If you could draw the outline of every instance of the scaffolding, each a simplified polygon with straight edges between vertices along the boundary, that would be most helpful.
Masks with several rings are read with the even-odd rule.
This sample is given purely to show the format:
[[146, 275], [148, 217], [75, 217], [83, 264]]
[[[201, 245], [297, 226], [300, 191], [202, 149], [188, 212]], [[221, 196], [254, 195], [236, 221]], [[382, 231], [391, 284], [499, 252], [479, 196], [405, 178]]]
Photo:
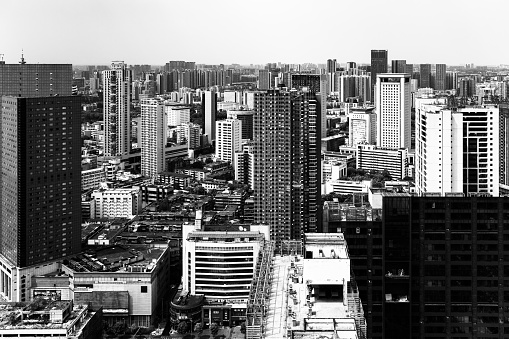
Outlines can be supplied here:
[[265, 241], [264, 248], [260, 251], [256, 266], [256, 271], [251, 286], [247, 310], [246, 333], [246, 339], [259, 339], [263, 338], [264, 330], [264, 322], [267, 310], [269, 297], [270, 297], [270, 288], [273, 276], [273, 259], [275, 244], [273, 241]]

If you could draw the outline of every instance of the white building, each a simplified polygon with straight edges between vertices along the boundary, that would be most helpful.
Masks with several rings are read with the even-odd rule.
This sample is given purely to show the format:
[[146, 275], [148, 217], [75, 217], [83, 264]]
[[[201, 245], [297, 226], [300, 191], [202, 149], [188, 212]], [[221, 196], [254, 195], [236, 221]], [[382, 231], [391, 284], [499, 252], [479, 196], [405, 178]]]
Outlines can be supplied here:
[[369, 180], [361, 181], [339, 180], [331, 180], [322, 185], [322, 194], [328, 194], [332, 193], [343, 194], [364, 193], [368, 193], [368, 189], [372, 187], [372, 182]]
[[360, 144], [376, 144], [376, 115], [373, 110], [375, 108], [351, 108], [348, 113], [349, 129], [349, 147], [355, 147]]
[[265, 225], [251, 225], [248, 230], [228, 231], [204, 231], [196, 229], [194, 225], [183, 225], [182, 230], [183, 249], [182, 254], [182, 259], [184, 270], [182, 278], [183, 288], [192, 294], [203, 294], [208, 301], [225, 301], [246, 306], [249, 296], [251, 284], [254, 276], [258, 257], [265, 244], [269, 240], [269, 227]]
[[177, 129], [177, 143], [181, 143], [186, 142], [188, 149], [195, 149], [201, 147], [201, 129], [200, 125], [192, 123], [186, 123], [178, 126]]
[[347, 177], [347, 163], [344, 161], [322, 161], [322, 184], [329, 181], [339, 180], [342, 177]]
[[91, 219], [102, 218], [127, 218], [129, 219], [141, 212], [142, 204], [142, 197], [139, 189], [123, 188], [115, 188], [117, 189], [99, 190], [92, 192]]
[[167, 129], [166, 115], [164, 111], [164, 104], [160, 101], [156, 99], [141, 99], [141, 175], [151, 178], [165, 169], [166, 127]]
[[371, 170], [382, 172], [387, 169], [393, 179], [404, 179], [407, 175], [407, 166], [408, 168], [407, 157], [408, 153], [406, 149], [401, 149], [395, 150], [379, 148], [373, 145], [359, 145], [358, 148], [356, 160], [356, 168], [370, 171]]
[[472, 107], [460, 108], [452, 110], [444, 106], [423, 105], [416, 113], [416, 148], [415, 152], [416, 190], [417, 194], [430, 193], [462, 193], [466, 195], [480, 193], [487, 193], [495, 196], [499, 196], [499, 108], [494, 106]]
[[100, 183], [106, 181], [106, 173], [104, 167], [98, 167], [98, 168], [82, 171], [81, 172], [81, 187], [82, 191], [86, 191], [90, 189], [94, 189], [98, 188]]
[[104, 106], [103, 110], [104, 122], [104, 153], [106, 156], [127, 155], [131, 149], [131, 135], [130, 131], [131, 127], [130, 111], [131, 97], [131, 89], [132, 73], [122, 61], [116, 61], [111, 64], [111, 69], [103, 71], [102, 75], [103, 89], [103, 98]]
[[375, 102], [377, 113], [377, 146], [388, 149], [411, 148], [411, 109], [410, 74], [396, 74], [388, 73], [386, 74], [378, 74], [375, 92]]
[[215, 129], [216, 125], [217, 101], [217, 97], [216, 92], [212, 91], [204, 91], [202, 94], [202, 98], [201, 102], [202, 108], [202, 112], [204, 121], [205, 133], [208, 137], [208, 140], [211, 144], [216, 138], [216, 133]]
[[167, 126], [178, 126], [182, 124], [189, 123], [190, 121], [190, 108], [186, 106], [172, 105], [166, 104], [164, 107], [164, 111], [167, 116]]
[[227, 120], [216, 121], [216, 158], [233, 163], [235, 152], [241, 151], [242, 129], [242, 122], [237, 119], [225, 119]]

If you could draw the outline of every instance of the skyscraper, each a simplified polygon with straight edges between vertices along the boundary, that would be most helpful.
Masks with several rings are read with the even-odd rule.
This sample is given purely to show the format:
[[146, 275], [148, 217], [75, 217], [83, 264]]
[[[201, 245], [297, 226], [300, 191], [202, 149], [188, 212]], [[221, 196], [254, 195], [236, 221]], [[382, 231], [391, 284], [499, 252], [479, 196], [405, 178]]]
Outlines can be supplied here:
[[271, 225], [271, 237], [280, 245], [282, 241], [293, 239], [300, 239], [304, 232], [313, 232], [318, 230], [320, 226], [320, 175], [319, 171], [320, 151], [320, 108], [315, 93], [292, 91], [270, 90], [266, 92], [255, 93], [254, 178], [255, 223]]
[[416, 175], [416, 194], [433, 193], [463, 193], [467, 196], [471, 194], [483, 193], [499, 196], [499, 108], [494, 106], [458, 108], [454, 110], [446, 107], [430, 105], [423, 105], [416, 111], [416, 149], [415, 153]]
[[111, 65], [111, 69], [103, 71], [103, 101], [104, 105], [103, 109], [104, 129], [104, 154], [107, 156], [113, 156], [130, 154], [131, 146], [130, 132], [131, 122], [130, 117], [131, 89], [132, 73], [122, 61], [114, 61]]
[[201, 108], [204, 121], [204, 131], [208, 138], [208, 141], [212, 144], [216, 137], [215, 129], [216, 125], [217, 103], [217, 94], [213, 91], [203, 91], [201, 99]]
[[392, 60], [391, 65], [392, 63], [391, 72], [394, 73], [407, 73], [406, 64], [406, 60]]
[[377, 75], [383, 73], [387, 73], [388, 69], [388, 50], [371, 50], [371, 80], [372, 92], [377, 80]]
[[258, 85], [258, 89], [262, 90], [266, 90], [271, 88], [272, 87], [271, 80], [271, 72], [268, 70], [259, 70]]
[[379, 74], [377, 78], [375, 103], [377, 112], [377, 146], [384, 148], [394, 149], [403, 148], [410, 148], [411, 144], [411, 104], [410, 81], [410, 75], [403, 73], [390, 73], [388, 74]]
[[164, 110], [164, 104], [156, 99], [142, 99], [141, 104], [141, 174], [147, 177], [152, 178], [161, 172], [165, 170], [165, 148], [166, 144], [167, 116]]
[[431, 88], [431, 65], [429, 64], [420, 64], [420, 75], [419, 88]]
[[333, 73], [335, 72], [337, 67], [337, 63], [336, 59], [328, 59], [327, 62], [327, 66], [326, 73]]
[[79, 252], [81, 243], [81, 159], [80, 122], [81, 102], [79, 97], [61, 96], [26, 98], [2, 96], [1, 147], [2, 152], [0, 197], [1, 203], [0, 253], [2, 294], [9, 300], [27, 300], [25, 280], [21, 285], [17, 285], [19, 269], [64, 257]]
[[446, 90], [446, 77], [447, 73], [446, 68], [446, 64], [436, 64], [435, 86], [434, 88], [435, 90], [444, 91]]
[[253, 118], [254, 112], [250, 110], [229, 110], [227, 113], [227, 118], [236, 119], [240, 120], [242, 123], [242, 140], [253, 140]]
[[3, 61], [0, 61], [0, 96], [5, 95], [20, 97], [45, 97], [57, 95], [63, 96], [67, 96], [71, 95], [72, 87], [72, 64], [26, 64], [23, 59], [21, 64], [7, 64]]
[[242, 127], [242, 122], [237, 119], [225, 119], [227, 120], [216, 121], [216, 133], [217, 133], [215, 153], [216, 157], [224, 161], [228, 161], [233, 164], [235, 152], [241, 151]]
[[501, 186], [501, 191], [509, 191], [509, 103], [506, 102], [499, 105], [499, 143], [500, 149], [499, 153], [500, 159], [499, 179]]

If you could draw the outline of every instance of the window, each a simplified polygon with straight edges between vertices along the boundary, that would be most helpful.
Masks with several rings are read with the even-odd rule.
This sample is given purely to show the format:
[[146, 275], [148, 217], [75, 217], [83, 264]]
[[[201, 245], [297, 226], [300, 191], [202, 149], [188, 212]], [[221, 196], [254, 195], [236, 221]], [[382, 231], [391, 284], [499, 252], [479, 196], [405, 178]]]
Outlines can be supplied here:
[[141, 286], [141, 293], [147, 293], [148, 291], [148, 290], [147, 286]]

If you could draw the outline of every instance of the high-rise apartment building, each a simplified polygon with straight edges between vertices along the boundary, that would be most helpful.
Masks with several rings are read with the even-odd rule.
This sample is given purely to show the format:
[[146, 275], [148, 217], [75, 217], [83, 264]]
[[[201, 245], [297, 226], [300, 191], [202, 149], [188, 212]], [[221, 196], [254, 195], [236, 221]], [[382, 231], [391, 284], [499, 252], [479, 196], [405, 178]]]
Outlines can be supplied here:
[[259, 70], [258, 81], [258, 89], [262, 90], [266, 90], [271, 88], [272, 87], [271, 80], [271, 72], [268, 70]]
[[351, 109], [348, 114], [349, 130], [349, 146], [354, 147], [361, 144], [376, 144], [376, 115], [374, 111], [374, 107], [367, 108], [357, 108]]
[[[316, 98], [319, 100], [320, 110], [322, 112], [326, 112], [327, 104], [328, 82], [326, 74], [291, 74], [291, 79], [292, 89], [300, 90], [306, 88], [306, 90], [312, 93], [319, 93], [319, 96]], [[320, 122], [321, 138], [327, 137], [327, 123], [326, 114], [322, 114]]]
[[500, 161], [499, 162], [499, 179], [501, 187], [505, 192], [509, 191], [509, 102], [499, 104], [499, 148], [500, 146], [499, 157]]
[[411, 144], [411, 103], [410, 80], [410, 75], [400, 73], [398, 74], [379, 74], [377, 78], [375, 103], [377, 112], [377, 146], [390, 149], [410, 148]]
[[216, 136], [217, 134], [215, 153], [216, 157], [224, 161], [228, 161], [233, 164], [235, 152], [241, 151], [242, 123], [239, 119], [227, 119], [226, 120], [216, 121]]
[[65, 96], [71, 95], [72, 91], [72, 81], [73, 73], [71, 64], [28, 64], [23, 61], [19, 64], [7, 64], [3, 61], [0, 61], [0, 96], [5, 95], [20, 97], [47, 97], [56, 95]]
[[165, 170], [165, 154], [167, 122], [167, 116], [164, 110], [164, 103], [157, 99], [149, 99], [141, 99], [141, 174], [146, 177], [153, 178], [159, 173]]
[[255, 93], [255, 115], [254, 146], [255, 160], [254, 181], [255, 223], [271, 225], [271, 237], [279, 246], [282, 241], [301, 238], [305, 232], [314, 232], [320, 228], [320, 173], [319, 169], [320, 153], [320, 108], [315, 93], [309, 92], [305, 93], [296, 91], [288, 92], [280, 90], [270, 90], [266, 92]]
[[446, 81], [447, 73], [446, 68], [446, 64], [436, 64], [435, 81], [435, 85], [434, 89], [440, 91], [444, 91], [447, 89], [446, 86], [447, 82]]
[[[61, 96], [26, 98], [2, 96], [1, 146], [1, 203], [0, 260], [4, 267], [26, 267], [57, 259], [80, 251], [81, 237], [81, 161], [80, 122], [81, 102], [79, 97]], [[13, 270], [2, 272], [2, 291], [9, 300], [20, 300], [12, 294], [20, 293], [23, 299], [22, 286], [14, 287], [17, 291], [10, 290], [7, 294], [6, 284], [16, 278]]]
[[372, 92], [377, 80], [377, 75], [383, 73], [388, 73], [388, 50], [371, 50], [371, 80]]
[[132, 71], [128, 69], [126, 64], [122, 61], [112, 62], [110, 70], [103, 71], [103, 96], [104, 144], [104, 155], [111, 156], [124, 155], [129, 154], [131, 147], [130, 129], [131, 125], [130, 114], [131, 92]]
[[406, 60], [392, 60], [391, 63], [391, 73], [407, 73], [406, 62]]
[[327, 62], [327, 66], [326, 73], [334, 73], [336, 71], [337, 67], [337, 63], [336, 59], [328, 59]]
[[181, 143], [186, 142], [189, 149], [195, 149], [201, 147], [201, 126], [197, 124], [191, 123], [186, 123], [178, 126], [177, 129], [177, 143]]
[[419, 88], [431, 88], [431, 64], [420, 64], [419, 70], [420, 74], [419, 83]]
[[234, 154], [234, 161], [233, 165], [235, 174], [235, 180], [248, 185], [252, 188], [254, 180], [253, 178], [254, 172], [254, 142], [250, 142], [242, 145], [241, 151]]
[[499, 173], [500, 169], [499, 152], [499, 108], [494, 106], [472, 107], [453, 109], [443, 106], [423, 105], [416, 111], [416, 147], [415, 151], [416, 189], [417, 194], [432, 193], [462, 193], [466, 195], [482, 193], [499, 196]]
[[242, 140], [253, 140], [253, 121], [254, 111], [250, 110], [228, 110], [227, 113], [227, 118], [232, 119], [239, 119], [242, 123]]
[[212, 144], [216, 137], [215, 129], [216, 125], [217, 103], [217, 97], [216, 92], [212, 91], [203, 91], [201, 99], [201, 108], [204, 121], [204, 131], [208, 138], [208, 141]]

